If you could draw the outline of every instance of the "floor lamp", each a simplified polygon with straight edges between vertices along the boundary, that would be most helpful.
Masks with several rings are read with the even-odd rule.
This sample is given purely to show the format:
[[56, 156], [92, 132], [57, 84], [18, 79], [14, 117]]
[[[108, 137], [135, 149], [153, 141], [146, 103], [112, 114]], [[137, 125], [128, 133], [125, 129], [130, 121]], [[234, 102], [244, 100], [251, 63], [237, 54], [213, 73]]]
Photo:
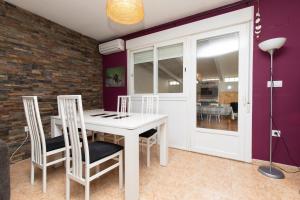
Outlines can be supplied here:
[[270, 55], [271, 60], [270, 71], [270, 152], [269, 165], [267, 166], [260, 166], [258, 169], [259, 172], [264, 175], [273, 178], [279, 179], [283, 179], [285, 177], [284, 176], [283, 172], [273, 166], [272, 165], [272, 131], [273, 119], [272, 121], [273, 113], [272, 107], [273, 87], [274, 87], [273, 82], [273, 56], [274, 52], [276, 49], [280, 49], [285, 43], [286, 42], [286, 38], [273, 38], [275, 39], [270, 39], [262, 42], [258, 45], [261, 50], [269, 53]]

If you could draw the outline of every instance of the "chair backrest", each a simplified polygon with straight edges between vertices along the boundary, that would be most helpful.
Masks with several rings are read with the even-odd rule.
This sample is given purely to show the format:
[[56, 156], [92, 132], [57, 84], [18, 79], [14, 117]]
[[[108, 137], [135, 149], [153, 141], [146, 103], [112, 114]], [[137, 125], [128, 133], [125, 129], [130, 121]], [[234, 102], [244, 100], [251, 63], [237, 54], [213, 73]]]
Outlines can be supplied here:
[[158, 114], [159, 112], [159, 96], [157, 95], [144, 95], [146, 96], [142, 96], [142, 102], [141, 113], [148, 114]]
[[60, 99], [58, 95], [57, 97], [57, 106], [58, 112], [58, 116], [61, 117], [60, 103]]
[[231, 106], [234, 113], [238, 113], [238, 102], [231, 102], [230, 105]]
[[28, 128], [29, 130], [31, 142], [31, 160], [35, 163], [39, 165], [41, 165], [45, 164], [46, 154], [46, 150], [45, 137], [43, 128], [40, 115], [38, 103], [37, 98], [37, 96], [24, 96], [22, 97], [23, 101], [24, 109]]
[[[66, 147], [70, 147], [71, 149], [66, 151], [66, 169], [68, 174], [78, 179], [83, 180], [83, 165], [82, 157], [83, 155], [85, 159], [85, 166], [86, 168], [85, 173], [85, 177], [89, 177], [89, 170], [87, 170], [89, 163], [89, 153], [88, 144], [85, 126], [83, 115], [83, 109], [82, 104], [81, 95], [62, 95], [58, 97], [58, 104], [63, 127], [64, 138]], [[78, 133], [78, 128], [81, 128], [81, 133], [82, 141], [83, 145], [81, 145], [80, 136], [79, 131]], [[72, 162], [70, 161], [71, 159], [70, 152], [71, 150], [72, 156]], [[84, 151], [84, 155], [82, 153], [82, 147]], [[71, 162], [72, 166], [72, 170], [71, 168]]]
[[126, 114], [131, 112], [131, 97], [129, 96], [118, 96], [117, 111], [118, 114]]

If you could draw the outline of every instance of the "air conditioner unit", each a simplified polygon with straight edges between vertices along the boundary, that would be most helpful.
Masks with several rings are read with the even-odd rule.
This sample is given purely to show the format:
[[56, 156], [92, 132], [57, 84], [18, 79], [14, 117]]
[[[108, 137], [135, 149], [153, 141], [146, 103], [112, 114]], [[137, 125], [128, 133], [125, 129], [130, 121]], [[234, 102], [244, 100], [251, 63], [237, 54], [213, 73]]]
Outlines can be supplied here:
[[103, 43], [99, 45], [99, 52], [104, 55], [112, 54], [113, 53], [120, 52], [125, 50], [125, 45], [124, 40], [120, 39], [117, 39], [109, 42]]

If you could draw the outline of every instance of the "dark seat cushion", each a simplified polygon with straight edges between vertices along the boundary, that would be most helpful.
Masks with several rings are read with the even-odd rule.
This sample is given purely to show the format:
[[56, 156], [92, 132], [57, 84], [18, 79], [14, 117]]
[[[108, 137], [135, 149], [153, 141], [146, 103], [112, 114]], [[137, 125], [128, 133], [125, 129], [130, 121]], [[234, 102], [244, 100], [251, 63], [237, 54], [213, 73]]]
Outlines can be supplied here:
[[157, 131], [156, 129], [151, 129], [147, 131], [139, 135], [141, 136], [139, 137], [148, 138], [154, 135]]
[[46, 139], [46, 148], [47, 152], [58, 149], [65, 147], [64, 136], [59, 136], [57, 137]]
[[[99, 141], [95, 141], [97, 142], [88, 143], [89, 147], [90, 163], [92, 163], [99, 160], [111, 155], [123, 149], [123, 147], [119, 145], [107, 142]], [[85, 161], [85, 158], [83, 150], [82, 151], [82, 160]]]

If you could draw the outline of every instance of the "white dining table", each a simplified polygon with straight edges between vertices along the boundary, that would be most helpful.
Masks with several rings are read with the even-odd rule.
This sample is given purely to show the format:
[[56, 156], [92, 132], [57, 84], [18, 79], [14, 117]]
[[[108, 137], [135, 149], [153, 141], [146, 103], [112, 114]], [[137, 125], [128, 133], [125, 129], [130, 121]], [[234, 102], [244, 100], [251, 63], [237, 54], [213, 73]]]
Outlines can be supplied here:
[[[86, 129], [92, 131], [117, 135], [125, 137], [124, 138], [125, 166], [124, 168], [125, 172], [125, 200], [139, 200], [139, 134], [144, 132], [153, 128], [158, 128], [159, 143], [160, 151], [160, 166], [167, 166], [168, 162], [167, 126], [169, 116], [161, 114], [144, 114], [138, 113], [122, 114], [129, 116], [121, 119], [116, 119], [118, 114], [115, 112], [105, 111], [101, 109], [96, 110], [90, 110], [84, 111], [84, 118]], [[61, 127], [62, 123], [60, 116], [51, 116], [51, 131], [52, 137], [54, 137], [62, 135], [62, 131]], [[106, 117], [102, 114], [116, 115], [116, 116]]]

